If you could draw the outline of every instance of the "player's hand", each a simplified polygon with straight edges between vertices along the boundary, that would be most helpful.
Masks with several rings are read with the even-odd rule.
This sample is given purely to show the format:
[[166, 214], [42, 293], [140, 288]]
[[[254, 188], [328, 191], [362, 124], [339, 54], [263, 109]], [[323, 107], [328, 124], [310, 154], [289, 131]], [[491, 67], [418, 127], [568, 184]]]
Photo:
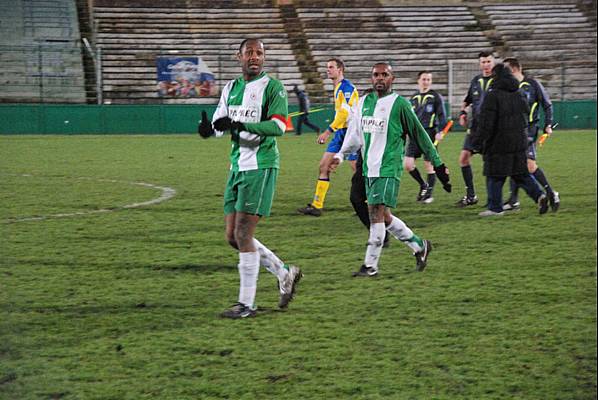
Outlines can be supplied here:
[[552, 126], [549, 125], [545, 127], [544, 132], [545, 133], [549, 135], [551, 135], [553, 132]]
[[441, 132], [437, 132], [439, 133], [436, 133], [435, 137], [435, 141], [439, 142], [443, 140], [443, 136]]
[[444, 163], [434, 168], [436, 175], [442, 184], [443, 188], [445, 191], [450, 193], [452, 190], [452, 186], [450, 182], [449, 174], [449, 170], [445, 165]]
[[335, 172], [335, 171], [342, 161], [341, 159], [334, 157], [333, 157], [329, 165], [328, 170], [330, 172]]
[[461, 114], [459, 117], [459, 124], [464, 127], [467, 127], [468, 120], [467, 118], [467, 114]]
[[320, 144], [325, 144], [328, 139], [328, 138], [330, 134], [328, 130], [327, 130], [318, 136], [317, 143]]
[[229, 117], [223, 117], [216, 120], [213, 124], [215, 129], [219, 131], [225, 132], [230, 130], [233, 135], [244, 129], [244, 125], [240, 122], [236, 121], [232, 121]]
[[212, 125], [209, 119], [208, 119], [206, 111], [202, 111], [202, 118], [198, 126], [198, 131], [199, 135], [203, 138], [207, 138], [214, 135], [215, 133], [212, 127]]

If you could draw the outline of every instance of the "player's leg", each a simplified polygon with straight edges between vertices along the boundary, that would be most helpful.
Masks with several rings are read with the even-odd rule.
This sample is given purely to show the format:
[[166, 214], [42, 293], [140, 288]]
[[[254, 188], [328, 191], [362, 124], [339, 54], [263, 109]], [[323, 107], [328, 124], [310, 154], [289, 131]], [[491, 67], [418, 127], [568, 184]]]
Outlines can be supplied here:
[[319, 175], [313, 199], [306, 207], [296, 210], [304, 215], [321, 216], [324, 205], [325, 198], [330, 185], [329, 170], [330, 165], [333, 158], [336, 153], [326, 151], [321, 158], [319, 166]]
[[260, 216], [248, 214], [241, 212], [234, 213], [225, 215], [227, 237], [228, 239], [229, 232], [233, 232], [234, 241], [239, 251], [239, 259], [238, 268], [240, 279], [238, 302], [221, 314], [222, 317], [235, 319], [255, 316], [255, 297], [259, 272], [260, 258], [253, 241], [253, 234]]
[[509, 197], [507, 201], [503, 205], [503, 210], [508, 211], [518, 210], [520, 208], [520, 204], [518, 198], [518, 191], [519, 187], [513, 178], [509, 178]]
[[434, 200], [432, 196], [436, 180], [436, 174], [434, 168], [432, 164], [429, 160], [424, 159], [424, 166], [427, 173], [427, 188], [426, 192], [422, 198], [422, 202], [426, 204], [430, 204]]
[[[356, 170], [351, 180], [350, 199], [352, 205], [358, 217], [364, 226], [369, 230], [370, 224], [369, 214], [365, 184], [365, 178], [363, 175], [362, 165], [363, 161], [360, 153], [356, 162]], [[385, 248], [389, 246], [389, 241], [390, 235], [386, 234], [384, 240], [383, 247]]]
[[[528, 133], [528, 146], [526, 150], [527, 163], [527, 167], [529, 172], [533, 177], [534, 172], [537, 168], [535, 161], [536, 157], [536, 149], [535, 142], [537, 135], [537, 128], [531, 127]], [[516, 210], [520, 208], [520, 204], [518, 198], [518, 191], [519, 187], [512, 177], [510, 180], [510, 195], [508, 200], [503, 206], [504, 210], [508, 211], [512, 210]]]
[[542, 214], [547, 213], [549, 200], [546, 194], [544, 194], [533, 177], [529, 174], [523, 174], [519, 175], [512, 176], [512, 177], [520, 187], [524, 189], [530, 198], [536, 202], [538, 206], [539, 213]]
[[286, 308], [288, 304], [293, 298], [297, 284], [302, 277], [301, 269], [293, 265], [285, 264], [277, 255], [256, 239], [254, 237], [254, 244], [260, 256], [260, 265], [264, 266], [267, 270], [277, 277], [278, 281], [278, 287], [280, 292], [279, 305], [280, 308]]
[[389, 212], [385, 217], [386, 230], [394, 237], [407, 245], [412, 250], [416, 260], [416, 271], [423, 271], [427, 264], [427, 258], [432, 249], [431, 242], [423, 239], [415, 234], [403, 221]]
[[[280, 265], [282, 261], [262, 244], [254, 238], [255, 230], [261, 216], [269, 216], [276, 184], [278, 169], [260, 169], [250, 171], [234, 173], [234, 190], [225, 190], [225, 207], [227, 240], [232, 230], [234, 243], [239, 251], [239, 262], [238, 266], [240, 277], [239, 301], [230, 309], [225, 311], [222, 315], [229, 318], [241, 318], [255, 315], [255, 297], [260, 264], [262, 262], [284, 282], [290, 272]], [[234, 212], [229, 212], [231, 208], [230, 193], [235, 193]]]
[[415, 201], [421, 201], [425, 195], [427, 190], [427, 185], [416, 166], [416, 159], [421, 157], [422, 153], [418, 146], [412, 140], [408, 140], [404, 161], [404, 168], [410, 175], [418, 184], [420, 188]]
[[555, 212], [559, 209], [560, 203], [559, 193], [553, 190], [546, 177], [542, 169], [538, 167], [535, 159], [528, 159], [528, 170], [538, 183], [543, 189], [545, 191], [550, 203], [551, 209]]
[[369, 204], [368, 209], [370, 222], [369, 233], [364, 260], [363, 264], [358, 271], [354, 272], [352, 276], [359, 277], [377, 276], [378, 272], [378, 265], [383, 246], [385, 235], [384, 213], [386, 208], [384, 204]]
[[345, 130], [341, 129], [335, 132], [334, 137], [328, 146], [320, 161], [319, 170], [319, 175], [313, 199], [306, 207], [300, 208], [296, 211], [304, 215], [321, 216], [324, 205], [325, 198], [330, 185], [329, 173], [329, 168], [334, 155], [339, 152], [343, 142]]
[[301, 135], [302, 133], [302, 126], [306, 119], [306, 117], [303, 113], [301, 116], [300, 114], [297, 120], [296, 133], [296, 135]]
[[467, 135], [465, 140], [464, 147], [461, 152], [459, 158], [459, 163], [466, 188], [466, 195], [455, 204], [459, 207], [465, 207], [476, 204], [478, 200], [476, 195], [474, 186], [473, 173], [471, 165], [471, 158], [473, 154], [473, 150], [468, 142], [469, 142], [469, 135]]
[[366, 188], [370, 225], [369, 230], [369, 234], [364, 262], [359, 271], [355, 272], [353, 276], [375, 276], [378, 272], [378, 261], [383, 248], [386, 235], [385, 215], [389, 212], [387, 206], [392, 207], [396, 206], [399, 188], [399, 180], [392, 178], [366, 178]]
[[236, 211], [235, 207], [237, 202], [239, 187], [242, 177], [242, 173], [238, 172], [230, 171], [228, 175], [223, 197], [224, 197], [225, 232], [225, 236], [227, 241], [234, 249], [239, 250], [239, 248], [235, 238], [234, 231], [235, 227]]

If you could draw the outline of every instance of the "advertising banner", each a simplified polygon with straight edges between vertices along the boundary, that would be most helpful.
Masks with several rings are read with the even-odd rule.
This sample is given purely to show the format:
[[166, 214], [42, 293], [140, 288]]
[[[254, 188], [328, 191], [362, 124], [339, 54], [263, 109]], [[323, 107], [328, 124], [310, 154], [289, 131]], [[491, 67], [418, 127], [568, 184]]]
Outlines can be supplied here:
[[157, 76], [157, 88], [159, 97], [186, 98], [213, 96], [217, 95], [217, 89], [215, 82], [214, 75], [199, 56], [178, 57], [160, 56], [156, 58]]

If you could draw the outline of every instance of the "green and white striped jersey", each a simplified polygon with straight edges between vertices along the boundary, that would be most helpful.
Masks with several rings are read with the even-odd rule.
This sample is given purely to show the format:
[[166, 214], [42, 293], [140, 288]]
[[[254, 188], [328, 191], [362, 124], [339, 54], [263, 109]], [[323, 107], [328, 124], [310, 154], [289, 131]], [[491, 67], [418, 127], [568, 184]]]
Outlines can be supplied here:
[[[213, 116], [212, 121], [228, 116], [231, 120], [242, 122], [247, 129], [231, 137], [232, 145], [230, 157], [232, 171], [244, 171], [269, 168], [279, 168], [279, 153], [275, 137], [283, 134], [286, 127], [286, 119], [288, 115], [288, 103], [287, 92], [280, 81], [270, 77], [263, 71], [262, 73], [250, 81], [246, 81], [242, 76], [227, 83], [224, 88], [217, 108]], [[216, 131], [216, 136], [222, 136], [223, 132]]]
[[361, 149], [363, 158], [363, 175], [367, 177], [392, 177], [400, 179], [403, 171], [403, 162], [407, 134], [417, 144], [434, 166], [440, 166], [442, 162], [431, 140], [419, 121], [410, 104], [407, 100], [395, 93], [391, 93], [379, 98], [376, 92], [371, 92], [360, 99], [356, 107], [351, 108], [347, 133], [340, 153], [347, 154]]

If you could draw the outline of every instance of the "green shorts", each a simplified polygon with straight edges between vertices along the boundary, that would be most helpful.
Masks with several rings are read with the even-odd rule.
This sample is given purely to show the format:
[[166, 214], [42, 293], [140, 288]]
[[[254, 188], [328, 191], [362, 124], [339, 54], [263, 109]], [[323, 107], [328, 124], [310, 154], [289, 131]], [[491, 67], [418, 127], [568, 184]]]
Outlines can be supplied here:
[[230, 171], [224, 194], [224, 213], [227, 215], [236, 212], [240, 212], [269, 217], [273, 200], [278, 172], [277, 168], [270, 168], [268, 169], [259, 169], [247, 171]]
[[395, 178], [377, 177], [373, 178], [367, 177], [365, 185], [366, 185], [367, 200], [369, 205], [377, 205], [382, 204], [388, 207], [395, 208], [397, 204], [397, 199], [400, 185], [400, 181]]

